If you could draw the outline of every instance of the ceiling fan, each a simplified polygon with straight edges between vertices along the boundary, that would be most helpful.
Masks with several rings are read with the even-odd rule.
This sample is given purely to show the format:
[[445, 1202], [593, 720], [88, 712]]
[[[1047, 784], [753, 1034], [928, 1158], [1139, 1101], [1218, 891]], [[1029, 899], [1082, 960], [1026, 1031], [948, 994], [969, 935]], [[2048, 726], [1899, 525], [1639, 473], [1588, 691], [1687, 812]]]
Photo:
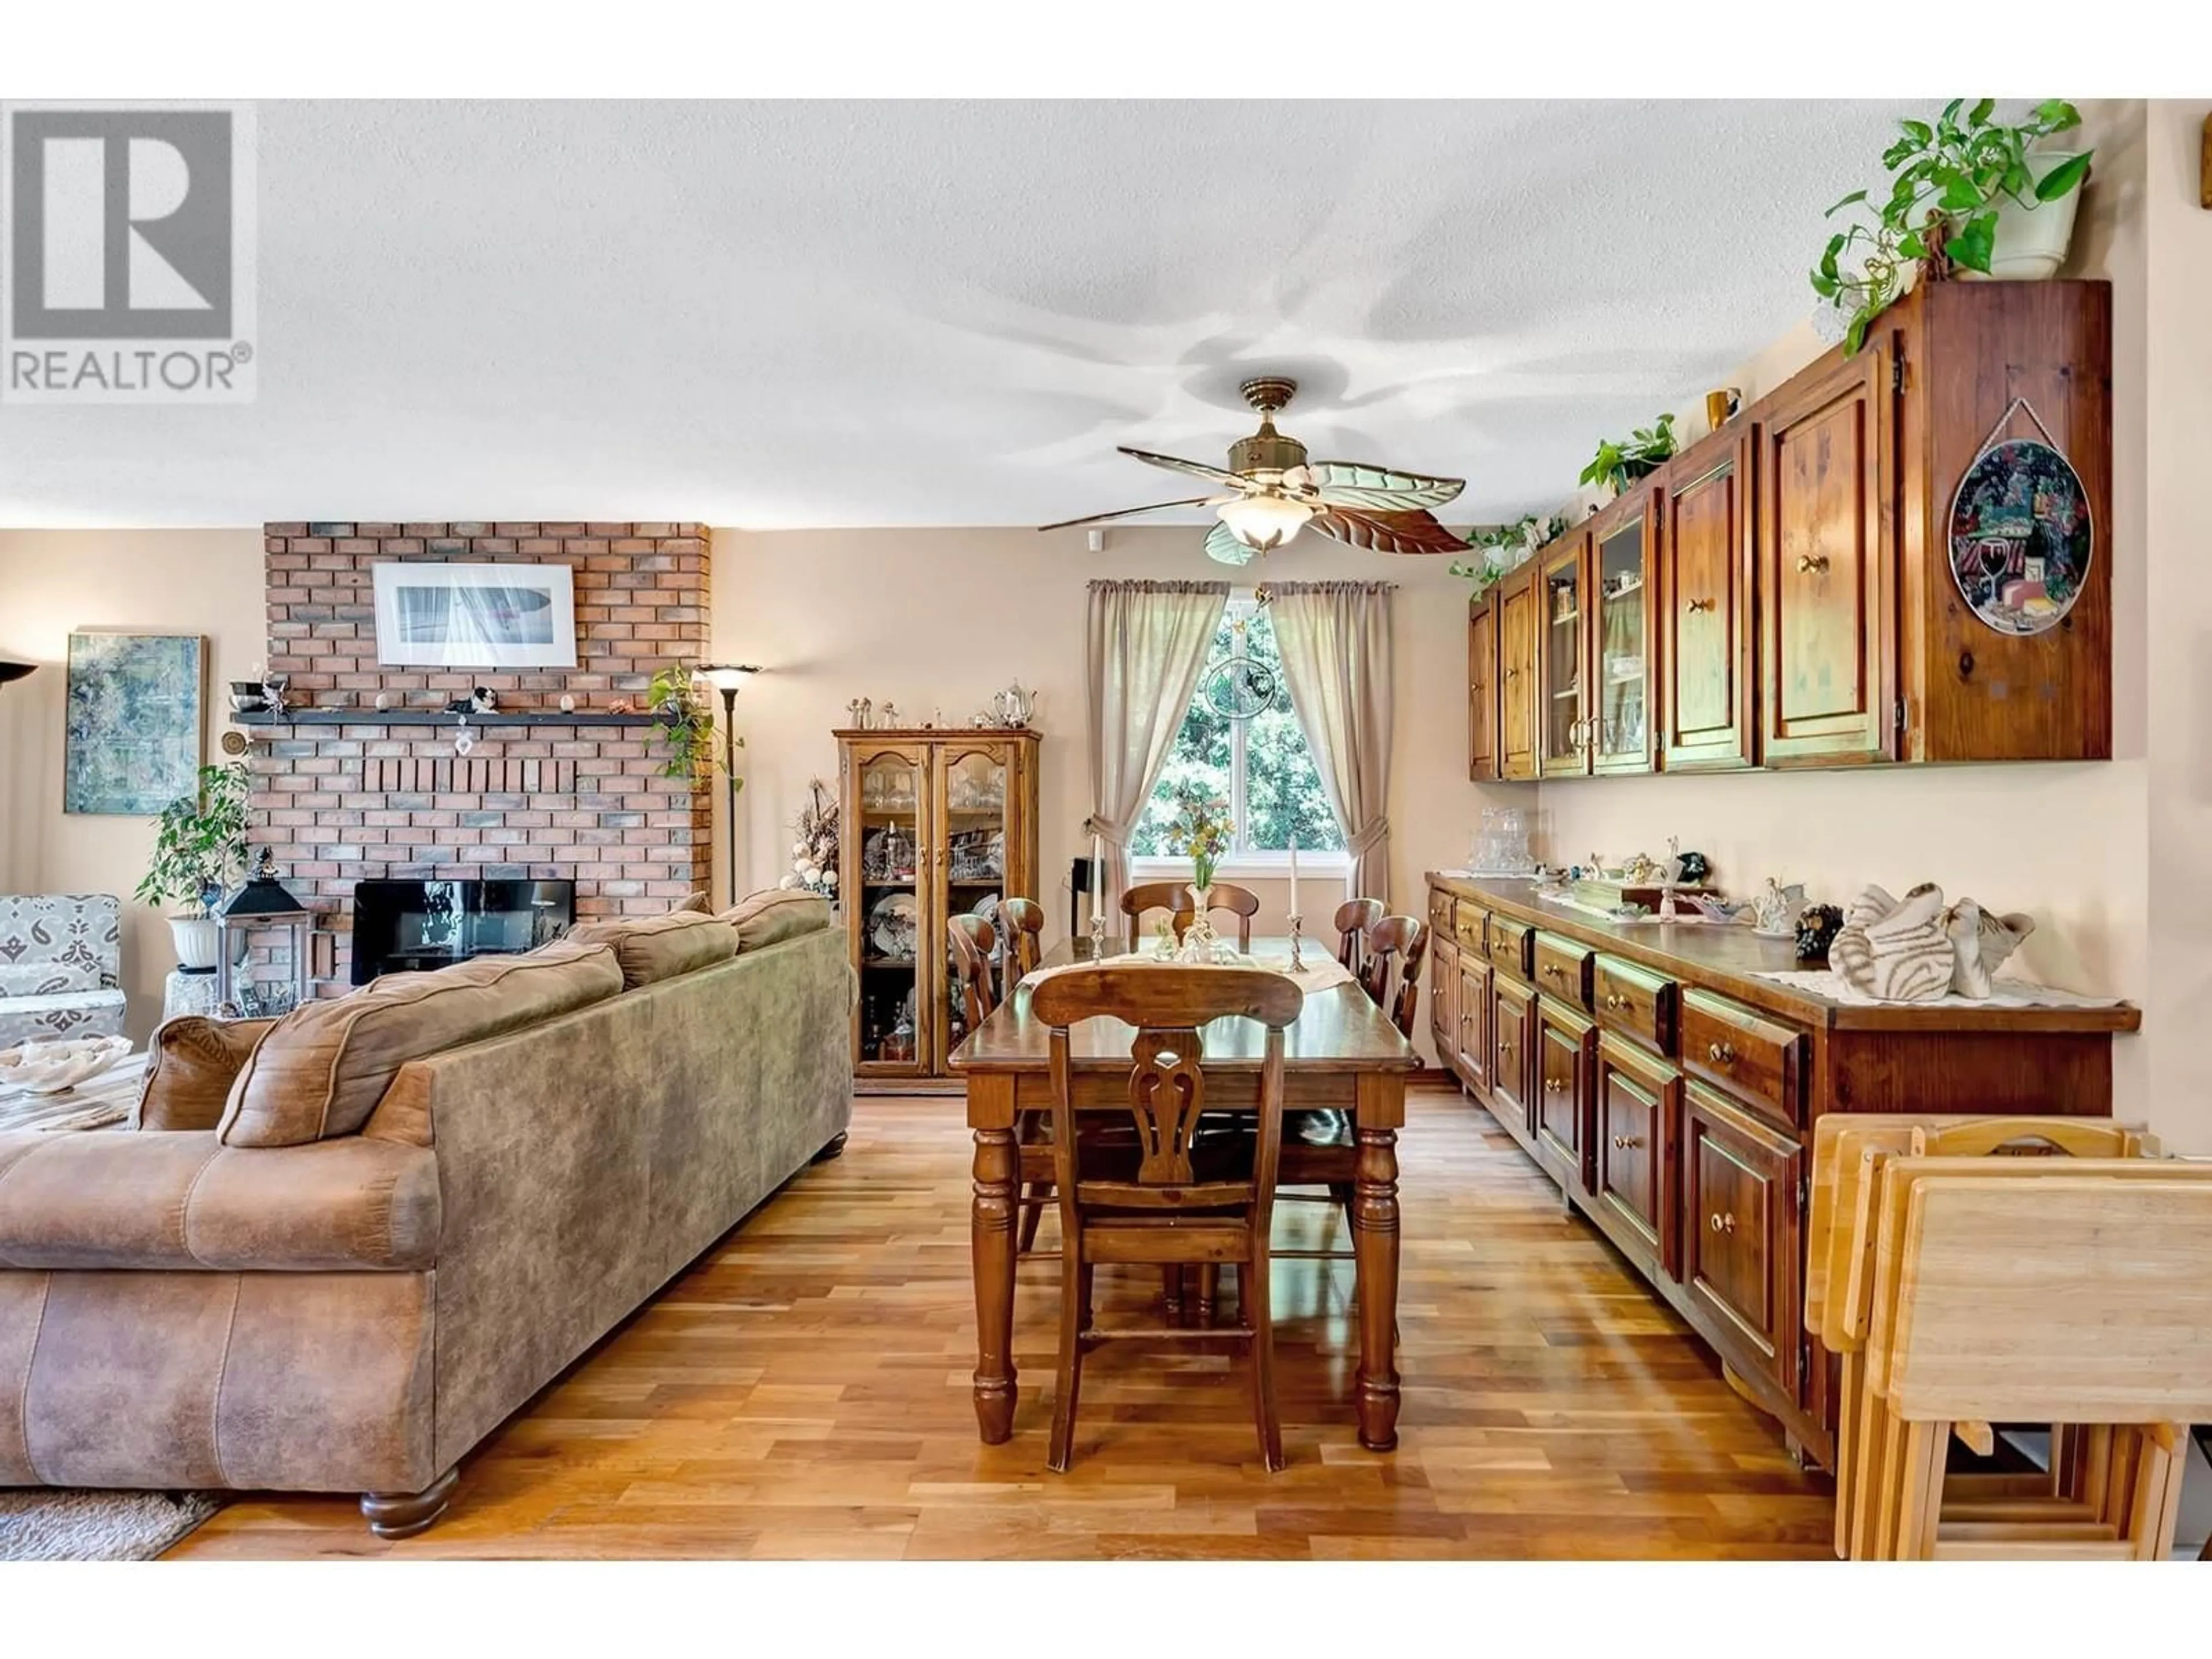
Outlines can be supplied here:
[[1188, 507], [1215, 507], [1218, 520], [1206, 533], [1205, 552], [1220, 562], [1238, 566], [1289, 541], [1305, 527], [1355, 547], [1401, 554], [1462, 553], [1468, 544], [1435, 520], [1431, 510], [1456, 498], [1465, 481], [1412, 473], [1365, 463], [1308, 460], [1304, 445], [1276, 429], [1273, 416], [1289, 404], [1297, 387], [1292, 380], [1267, 375], [1243, 382], [1241, 394], [1261, 416], [1258, 431], [1231, 446], [1227, 469], [1127, 447], [1119, 452], [1152, 465], [1207, 479], [1220, 493], [1096, 514], [1040, 527], [1049, 531]]

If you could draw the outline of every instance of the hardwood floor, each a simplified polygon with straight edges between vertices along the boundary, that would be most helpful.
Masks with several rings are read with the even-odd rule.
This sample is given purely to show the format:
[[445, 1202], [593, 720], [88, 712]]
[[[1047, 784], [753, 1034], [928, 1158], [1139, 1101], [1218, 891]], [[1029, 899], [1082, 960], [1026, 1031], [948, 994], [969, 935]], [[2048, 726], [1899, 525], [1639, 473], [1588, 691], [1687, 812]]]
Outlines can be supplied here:
[[[1046, 1472], [1058, 1263], [1024, 1267], [1015, 1334], [1023, 1389], [1014, 1439], [995, 1449], [978, 1443], [969, 1399], [973, 1317], [968, 1268], [969, 1142], [957, 1099], [863, 1099], [842, 1158], [810, 1169], [464, 1463], [453, 1510], [427, 1534], [394, 1546], [369, 1537], [350, 1498], [276, 1498], [236, 1502], [171, 1553], [174, 1557], [1236, 1558], [1828, 1557], [1829, 1483], [1797, 1471], [1774, 1426], [1735, 1396], [1705, 1351], [1471, 1103], [1417, 1091], [1402, 1138], [1401, 1447], [1380, 1457], [1358, 1448], [1349, 1399], [1356, 1339], [1347, 1312], [1351, 1263], [1278, 1262], [1274, 1283], [1287, 1472], [1269, 1478], [1260, 1464], [1240, 1357], [1107, 1343], [1087, 1361], [1073, 1470]], [[1297, 1204], [1278, 1220], [1279, 1246], [1341, 1243], [1342, 1219], [1328, 1206]], [[1156, 1276], [1100, 1272], [1102, 1318], [1143, 1314], [1158, 1291]]]

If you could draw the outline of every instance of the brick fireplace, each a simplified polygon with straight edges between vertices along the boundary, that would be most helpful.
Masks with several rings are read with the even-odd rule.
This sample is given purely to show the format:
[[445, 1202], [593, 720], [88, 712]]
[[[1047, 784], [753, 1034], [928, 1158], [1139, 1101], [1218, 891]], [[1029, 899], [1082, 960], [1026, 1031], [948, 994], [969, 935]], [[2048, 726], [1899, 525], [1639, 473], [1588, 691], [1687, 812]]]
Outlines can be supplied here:
[[[659, 913], [709, 882], [712, 842], [705, 776], [667, 778], [648, 719], [610, 709], [624, 699], [641, 710], [647, 683], [664, 664], [707, 654], [709, 544], [701, 523], [316, 522], [264, 525], [270, 672], [287, 673], [288, 717], [252, 720], [252, 840], [272, 847], [287, 885], [319, 915], [310, 970], [318, 995], [349, 989], [352, 887], [362, 878], [574, 880], [577, 919]], [[386, 666], [377, 661], [372, 567], [389, 560], [567, 564], [573, 572], [578, 661], [575, 669], [450, 670]], [[439, 711], [479, 684], [497, 693], [498, 713], [471, 718], [471, 752], [456, 754], [457, 720]]]

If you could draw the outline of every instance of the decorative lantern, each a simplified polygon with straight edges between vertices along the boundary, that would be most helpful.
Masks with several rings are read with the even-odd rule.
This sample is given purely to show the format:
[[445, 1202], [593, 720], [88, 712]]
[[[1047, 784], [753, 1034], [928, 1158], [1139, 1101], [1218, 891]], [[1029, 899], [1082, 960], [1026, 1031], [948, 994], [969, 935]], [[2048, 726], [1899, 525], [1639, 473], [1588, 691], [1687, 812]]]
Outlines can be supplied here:
[[[227, 1010], [239, 1007], [234, 963], [246, 954], [233, 942], [247, 933], [269, 929], [284, 929], [289, 936], [293, 983], [290, 1006], [298, 1007], [307, 997], [309, 938], [313, 916], [277, 879], [273, 852], [264, 846], [253, 875], [215, 914], [222, 942], [217, 956], [217, 1000]], [[256, 992], [257, 1012], [284, 1012], [265, 1009]]]

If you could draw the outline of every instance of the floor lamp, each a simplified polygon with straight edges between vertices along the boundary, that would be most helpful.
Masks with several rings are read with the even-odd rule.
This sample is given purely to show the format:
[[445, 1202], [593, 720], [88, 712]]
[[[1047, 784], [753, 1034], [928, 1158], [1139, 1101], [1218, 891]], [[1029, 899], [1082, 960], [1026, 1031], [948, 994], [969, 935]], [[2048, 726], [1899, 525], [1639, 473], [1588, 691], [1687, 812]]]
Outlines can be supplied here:
[[720, 693], [723, 712], [724, 768], [728, 793], [729, 902], [733, 905], [738, 902], [738, 782], [734, 768], [734, 708], [738, 691], [751, 676], [761, 671], [756, 665], [704, 664], [695, 672], [695, 681], [712, 687]]
[[0, 684], [4, 684], [26, 676], [33, 671], [37, 665], [10, 660], [0, 660]]

